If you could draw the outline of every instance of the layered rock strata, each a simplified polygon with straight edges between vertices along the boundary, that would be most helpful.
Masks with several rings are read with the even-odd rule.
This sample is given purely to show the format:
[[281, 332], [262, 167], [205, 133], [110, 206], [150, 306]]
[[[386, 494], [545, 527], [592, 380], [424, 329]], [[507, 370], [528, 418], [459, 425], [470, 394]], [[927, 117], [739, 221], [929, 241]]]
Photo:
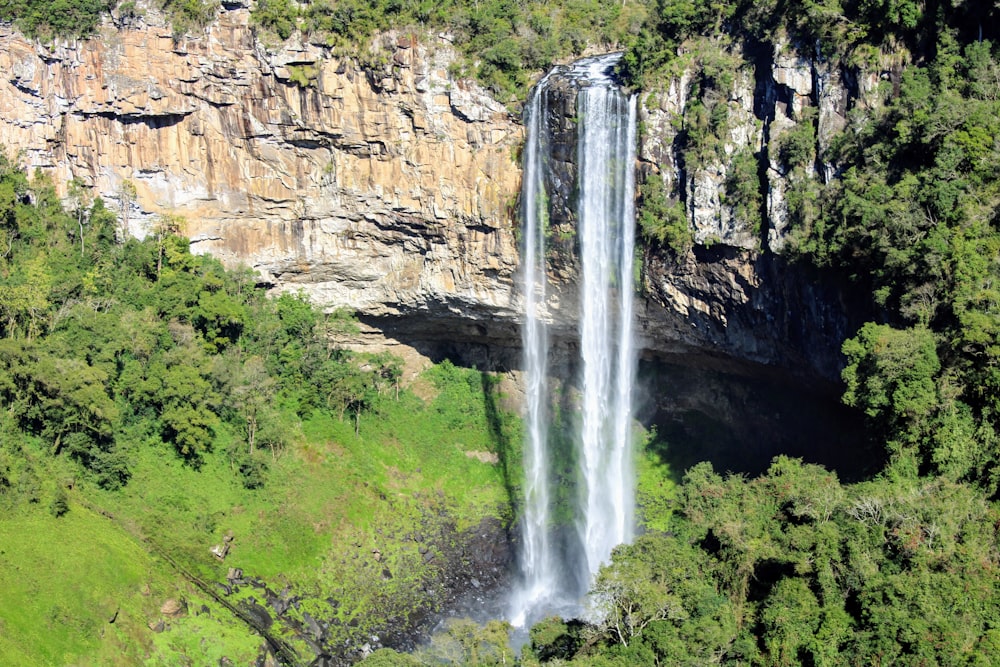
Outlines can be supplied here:
[[[448, 73], [455, 56], [445, 39], [385, 34], [376, 43], [380, 64], [364, 66], [297, 39], [270, 48], [253, 32], [247, 7], [232, 2], [204, 33], [178, 40], [151, 6], [137, 24], [119, 30], [107, 25], [97, 39], [43, 46], [0, 26], [0, 140], [26, 167], [50, 172], [58, 185], [76, 177], [117, 211], [128, 232], [142, 237], [165, 214], [183, 216], [193, 249], [260, 271], [262, 282], [280, 290], [301, 290], [324, 309], [350, 308], [367, 324], [434, 356], [457, 353], [491, 367], [516, 366], [521, 299], [513, 284], [519, 260], [515, 228], [520, 169], [516, 156], [524, 135], [520, 122], [475, 84]], [[643, 257], [643, 301], [639, 308], [641, 344], [650, 354], [698, 352], [727, 355], [835, 379], [841, 339], [851, 331], [843, 295], [812, 276], [790, 271], [772, 251], [781, 250], [787, 231], [786, 174], [770, 145], [801, 122], [816, 123], [816, 160], [810, 178], [833, 177], [822, 151], [852, 107], [870, 105], [879, 79], [778, 45], [751, 53], [730, 52], [735, 68], [728, 89], [705, 93], [703, 66], [695, 59], [656, 91], [642, 96], [640, 168], [660, 171], [669, 196], [682, 198], [697, 247], [685, 257], [650, 248]], [[575, 92], [555, 91], [547, 122], [558, 131], [552, 169], [562, 185], [553, 192], [565, 214], [553, 216], [551, 269], [567, 287], [553, 294], [547, 310], [569, 346], [578, 312], [571, 255], [575, 243], [572, 216]], [[724, 195], [733, 155], [750, 150], [758, 161], [767, 227], [758, 230], [738, 219]], [[726, 129], [714, 159], [688, 165], [678, 134], [691, 103], [727, 105]]]
[[246, 7], [223, 12], [204, 34], [178, 41], [150, 7], [142, 24], [119, 31], [107, 27], [98, 38], [44, 47], [6, 29], [0, 33], [0, 71], [5, 72], [0, 103], [0, 144], [20, 153], [22, 164], [52, 173], [59, 184], [76, 177], [118, 210], [130, 233], [143, 236], [162, 214], [182, 215], [195, 252], [211, 252], [230, 265], [245, 264], [282, 289], [303, 290], [324, 308], [349, 307], [370, 315], [396, 314], [436, 306], [472, 317], [474, 311], [513, 317], [509, 287], [518, 256], [508, 209], [519, 184], [519, 165], [513, 160], [522, 129], [499, 104], [473, 84], [448, 76], [453, 55], [445, 43], [428, 46], [407, 35], [384, 36], [379, 48], [386, 65], [365, 68], [312, 45], [291, 43], [270, 51], [254, 36]]

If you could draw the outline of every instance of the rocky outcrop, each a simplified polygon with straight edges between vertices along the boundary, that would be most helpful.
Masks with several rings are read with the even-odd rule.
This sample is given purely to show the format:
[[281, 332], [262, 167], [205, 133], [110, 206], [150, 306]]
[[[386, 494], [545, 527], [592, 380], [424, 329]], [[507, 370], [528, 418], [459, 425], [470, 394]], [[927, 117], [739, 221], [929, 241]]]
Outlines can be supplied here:
[[[814, 147], [803, 177], [828, 181], [835, 177], [835, 167], [826, 155], [831, 138], [847, 126], [850, 109], [869, 109], [880, 104], [878, 83], [893, 76], [889, 68], [872, 72], [799, 49], [778, 34], [773, 44], [734, 45], [697, 43], [679, 56], [680, 72], [646, 95], [641, 111], [644, 132], [640, 148], [640, 161], [661, 174], [667, 194], [684, 201], [696, 244], [718, 243], [748, 250], [782, 251], [788, 231], [788, 207], [786, 196], [790, 176], [788, 165], [782, 164], [778, 149], [784, 135], [804, 122], [813, 125]], [[765, 230], [753, 229], [735, 215], [734, 207], [726, 198], [727, 182], [733, 175], [733, 157], [742, 151], [752, 153], [764, 175]], [[710, 59], [723, 58], [724, 75], [718, 74], [719, 63]], [[710, 58], [698, 50], [712, 52]]]
[[[510, 278], [518, 262], [509, 209], [519, 189], [519, 167], [513, 158], [522, 135], [520, 125], [476, 85], [447, 74], [453, 55], [446, 42], [425, 44], [408, 35], [386, 35], [378, 45], [384, 66], [364, 67], [309, 44], [291, 43], [271, 51], [255, 38], [245, 6], [223, 11], [204, 34], [177, 41], [150, 6], [143, 24], [120, 31], [107, 27], [98, 38], [44, 47], [5, 29], [0, 34], [0, 71], [4, 72], [0, 102], [0, 144], [19, 151], [24, 165], [53, 173], [58, 184], [76, 177], [121, 211], [131, 233], [142, 236], [162, 213], [183, 215], [194, 251], [213, 253], [230, 265], [245, 264], [261, 272], [264, 281], [284, 289], [301, 289], [326, 308], [349, 307], [374, 316], [433, 309], [473, 318], [500, 312], [511, 318]], [[128, 182], [135, 186], [135, 198], [126, 195]]]

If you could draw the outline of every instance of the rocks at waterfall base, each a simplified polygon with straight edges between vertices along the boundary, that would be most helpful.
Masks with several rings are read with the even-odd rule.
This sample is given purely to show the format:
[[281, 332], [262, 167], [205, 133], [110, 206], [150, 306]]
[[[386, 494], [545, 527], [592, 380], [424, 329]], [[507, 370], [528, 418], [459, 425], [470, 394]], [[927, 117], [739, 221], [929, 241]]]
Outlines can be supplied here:
[[[440, 614], [445, 608], [458, 615], [474, 614], [501, 597], [507, 588], [513, 558], [512, 545], [505, 527], [499, 519], [489, 517], [467, 530], [457, 532], [446, 517], [426, 518], [419, 531], [409, 536], [424, 556], [425, 572], [421, 605], [408, 616], [391, 616], [375, 631], [367, 630], [354, 618], [341, 616], [341, 602], [333, 596], [318, 598], [313, 590], [296, 590], [289, 586], [279, 589], [239, 568], [230, 568], [225, 582], [216, 583], [217, 591], [223, 600], [233, 605], [252, 627], [303, 643], [312, 654], [299, 656], [308, 664], [347, 665], [382, 647], [408, 651], [427, 641], [440, 619]], [[181, 603], [168, 599], [161, 611], [166, 618], [175, 617]], [[386, 581], [394, 576], [388, 567], [380, 563], [376, 569]], [[381, 549], [369, 550], [367, 557], [377, 563], [381, 561]], [[271, 649], [265, 645], [259, 661], [274, 659]], [[170, 631], [159, 618], [154, 632]], [[414, 576], [411, 571], [400, 576]]]

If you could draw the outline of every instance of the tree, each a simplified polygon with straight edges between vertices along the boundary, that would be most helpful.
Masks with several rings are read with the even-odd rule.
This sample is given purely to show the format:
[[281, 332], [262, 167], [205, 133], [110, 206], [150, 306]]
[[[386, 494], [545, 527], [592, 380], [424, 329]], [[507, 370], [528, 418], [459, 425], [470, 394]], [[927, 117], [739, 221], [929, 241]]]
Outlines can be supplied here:
[[2, 340], [0, 344], [0, 397], [9, 405], [21, 428], [40, 437], [47, 442], [52, 456], [67, 455], [94, 473], [99, 484], [110, 489], [119, 486], [128, 478], [127, 462], [116, 450], [114, 432], [119, 416], [118, 408], [110, 396], [108, 373], [77, 358], [56, 357], [38, 344], [17, 340]]
[[235, 403], [245, 421], [245, 432], [250, 455], [253, 457], [262, 420], [266, 422], [269, 418], [274, 419], [272, 407], [277, 381], [268, 374], [263, 359], [258, 356], [252, 356], [243, 362], [231, 390]]
[[84, 224], [89, 218], [92, 195], [82, 180], [75, 178], [69, 183], [68, 190], [69, 199], [72, 210], [75, 214], [79, 230], [80, 250], [80, 254], [83, 255], [85, 251], [84, 238]]
[[158, 393], [155, 398], [161, 406], [160, 418], [163, 423], [165, 439], [173, 443], [181, 455], [195, 462], [210, 448], [219, 420], [214, 408], [218, 405], [218, 397], [207, 380], [195, 367], [184, 364], [177, 364], [167, 369]]
[[622, 545], [613, 552], [611, 564], [600, 569], [591, 593], [596, 608], [602, 612], [603, 620], [599, 626], [623, 647], [640, 640], [655, 628], [651, 642], [671, 655], [660, 655], [669, 663], [685, 662], [699, 655], [707, 657], [732, 642], [735, 634], [734, 608], [716, 588], [712, 577], [706, 577], [706, 557], [684, 540], [663, 534], [647, 533], [630, 545]]
[[399, 400], [400, 381], [403, 375], [402, 360], [388, 352], [375, 353], [369, 357], [369, 362], [374, 369], [376, 389], [378, 394], [381, 395], [387, 386], [393, 389], [395, 394], [395, 399]]
[[158, 217], [156, 222], [153, 227], [153, 231], [157, 244], [157, 262], [156, 275], [158, 280], [161, 274], [164, 255], [166, 245], [165, 241], [167, 237], [182, 234], [186, 226], [186, 219], [182, 216], [174, 214], [163, 214]]
[[935, 337], [929, 329], [918, 327], [900, 330], [886, 325], [866, 323], [855, 337], [846, 341], [842, 347], [848, 363], [842, 374], [847, 387], [842, 400], [848, 405], [859, 408], [888, 434], [898, 433], [911, 442], [920, 434], [937, 403], [936, 379], [941, 367], [937, 354]]
[[128, 179], [123, 179], [119, 186], [117, 193], [119, 202], [120, 224], [119, 243], [124, 244], [128, 238], [130, 233], [129, 224], [132, 207], [135, 203], [137, 198], [137, 189], [134, 183]]

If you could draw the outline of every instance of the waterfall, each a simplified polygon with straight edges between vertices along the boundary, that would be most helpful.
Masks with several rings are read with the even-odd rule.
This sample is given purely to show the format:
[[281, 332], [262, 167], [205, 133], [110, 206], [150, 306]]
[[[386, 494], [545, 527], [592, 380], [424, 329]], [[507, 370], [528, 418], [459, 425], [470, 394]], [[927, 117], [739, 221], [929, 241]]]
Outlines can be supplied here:
[[[549, 74], [534, 88], [526, 110], [527, 134], [522, 192], [522, 288], [525, 310], [522, 332], [525, 380], [525, 476], [520, 559], [522, 582], [512, 596], [510, 619], [519, 628], [545, 614], [578, 615], [583, 609], [582, 599], [600, 565], [608, 561], [613, 546], [631, 540], [634, 521], [634, 487], [631, 438], [632, 399], [636, 362], [633, 334], [634, 183], [636, 100], [621, 91], [610, 74], [619, 54], [585, 59]], [[548, 91], [553, 77], [571, 81], [576, 94], [576, 224], [579, 303], [579, 321], [576, 328], [578, 359], [573, 360], [574, 414], [561, 425], [570, 424], [578, 469], [574, 507], [561, 509], [571, 513], [571, 538], [557, 538], [554, 516], [553, 457], [550, 445], [550, 395], [548, 285], [545, 242], [550, 218], [549, 168]]]
[[546, 144], [543, 129], [547, 109], [544, 92], [547, 76], [534, 88], [527, 112], [527, 137], [524, 152], [524, 177], [522, 189], [522, 226], [523, 230], [522, 281], [525, 304], [525, 318], [522, 330], [522, 341], [526, 384], [525, 397], [525, 498], [520, 559], [523, 580], [519, 589], [514, 592], [512, 622], [516, 626], [524, 626], [528, 609], [553, 598], [558, 590], [558, 575], [549, 533], [550, 498], [547, 455], [548, 339], [546, 327], [539, 315], [539, 305], [545, 303], [546, 295], [545, 261], [543, 240], [548, 216], [540, 156], [542, 145]]

